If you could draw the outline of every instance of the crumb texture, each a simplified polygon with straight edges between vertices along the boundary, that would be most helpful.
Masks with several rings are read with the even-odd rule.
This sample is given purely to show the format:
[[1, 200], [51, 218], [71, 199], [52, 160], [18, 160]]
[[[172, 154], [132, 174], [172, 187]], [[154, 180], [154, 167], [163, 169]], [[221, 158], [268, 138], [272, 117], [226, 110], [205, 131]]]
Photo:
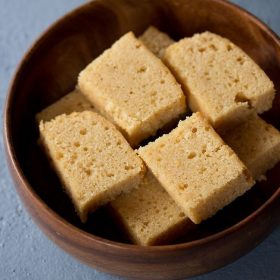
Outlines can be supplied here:
[[169, 35], [163, 32], [159, 31], [156, 27], [152, 26], [150, 26], [139, 38], [146, 46], [147, 48], [160, 58], [162, 58], [165, 51], [167, 47], [174, 43], [174, 40], [169, 37]]
[[138, 188], [127, 194], [123, 194], [111, 203], [112, 208], [118, 215], [122, 225], [134, 243], [141, 245], [153, 245], [158, 244], [164, 240], [168, 239], [169, 240], [178, 236], [182, 230], [182, 226], [190, 222], [184, 213], [176, 204], [172, 198], [171, 198], [151, 172], [148, 172]]
[[88, 212], [94, 210], [99, 206], [115, 198], [116, 195], [138, 186], [143, 176], [144, 168], [142, 161], [135, 153], [117, 129], [110, 123], [96, 113], [88, 111], [77, 113], [73, 113], [69, 115], [60, 115], [50, 122], [40, 123], [40, 139], [56, 170], [66, 190], [71, 197], [78, 213], [82, 221], [86, 220]]
[[254, 182], [249, 172], [230, 147], [226, 145], [206, 120], [200, 113], [196, 113], [180, 123], [171, 133], [164, 135], [146, 146], [139, 149], [138, 152], [150, 169], [177, 204], [194, 223], [199, 223], [215, 214], [218, 210], [222, 208], [251, 188]]
[[227, 132], [223, 138], [229, 146], [233, 149], [248, 168], [252, 174], [255, 179], [261, 179], [261, 176], [265, 174], [267, 170], [271, 169], [280, 159], [280, 132], [275, 128], [271, 125], [267, 123], [256, 115], [254, 115], [242, 124], [235, 128]]
[[132, 146], [136, 145], [142, 140], [152, 135], [165, 124], [174, 119], [186, 111], [186, 107], [185, 98], [180, 86], [168, 69], [155, 55], [148, 50], [142, 42], [135, 38], [131, 31], [118, 40], [111, 48], [107, 50], [86, 67], [80, 74], [79, 79], [79, 86], [81, 90], [94, 105], [97, 110], [111, 121], [114, 122], [125, 136]]
[[80, 112], [88, 110], [90, 110], [94, 111], [94, 108], [92, 104], [87, 100], [85, 96], [81, 94], [79, 90], [77, 90], [77, 89], [73, 91], [64, 96], [60, 99], [43, 110], [37, 114], [36, 115], [36, 120], [38, 124], [42, 121], [48, 121], [54, 118], [59, 115], [64, 114], [69, 114], [73, 112]]
[[271, 108], [273, 99], [275, 95], [274, 85], [260, 67], [246, 54], [242, 50], [227, 39], [215, 34], [208, 32], [194, 35], [192, 38], [185, 38], [167, 48], [164, 57], [165, 64], [166, 63], [183, 86], [187, 95], [190, 108], [194, 111], [200, 111], [211, 123], [216, 128], [225, 129], [242, 122], [253, 112], [261, 113]]

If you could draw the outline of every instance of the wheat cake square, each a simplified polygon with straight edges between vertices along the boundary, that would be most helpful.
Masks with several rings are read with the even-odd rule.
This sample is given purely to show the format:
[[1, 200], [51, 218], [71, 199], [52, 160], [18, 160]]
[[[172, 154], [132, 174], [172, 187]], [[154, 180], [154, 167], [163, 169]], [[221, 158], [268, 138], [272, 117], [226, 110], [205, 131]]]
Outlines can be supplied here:
[[[69, 114], [73, 112], [79, 112], [87, 110], [94, 110], [93, 106], [85, 96], [86, 95], [81, 94], [79, 90], [75, 88], [75, 90], [67, 94], [49, 106], [44, 109], [40, 112], [36, 114], [36, 120], [39, 125], [41, 120], [48, 121], [59, 115], [64, 114]], [[175, 42], [165, 33], [160, 31], [154, 26], [150, 26], [139, 38], [146, 46], [152, 52], [159, 57], [162, 57], [164, 50], [170, 45]]]
[[83, 222], [86, 221], [89, 212], [93, 211], [98, 207], [112, 200], [119, 194], [130, 190], [138, 186], [144, 175], [145, 167], [142, 161], [136, 154], [119, 131], [112, 124], [96, 113], [91, 111], [85, 111], [83, 112], [75, 112], [69, 115], [63, 114], [48, 122], [40, 122], [40, 141], [50, 159], [52, 164], [66, 191], [71, 198], [78, 214]]
[[147, 173], [137, 189], [133, 190], [129, 193], [120, 195], [119, 197], [110, 204], [113, 216], [115, 217], [123, 229], [135, 244], [146, 246], [164, 244], [184, 234], [192, 229], [194, 225], [186, 216], [184, 212], [177, 205], [161, 185], [151, 172], [147, 172]]
[[272, 82], [260, 67], [243, 51], [229, 40], [218, 35], [209, 32], [199, 33], [190, 38], [185, 38], [167, 48], [164, 54], [164, 61], [172, 71], [182, 85], [187, 97], [188, 103], [192, 111], [200, 111], [210, 122], [214, 127], [220, 131], [230, 128], [239, 123], [245, 121], [247, 117], [253, 113], [261, 113], [271, 108], [275, 93], [274, 86]]
[[165, 51], [167, 47], [168, 47], [175, 42], [174, 40], [170, 38], [168, 34], [159, 30], [155, 27], [153, 26], [149, 26], [145, 31], [139, 38], [151, 52], [153, 52], [157, 57], [162, 58]]
[[38, 124], [42, 121], [48, 121], [54, 118], [59, 115], [64, 114], [69, 114], [73, 112], [81, 112], [87, 110], [91, 110], [95, 111], [93, 106], [86, 98], [78, 89], [75, 89], [75, 90], [67, 94], [55, 102], [44, 109], [40, 112], [36, 114], [35, 119]]
[[218, 211], [251, 188], [254, 182], [248, 170], [229, 146], [227, 146], [205, 118], [199, 113], [195, 113], [190, 117], [179, 123], [178, 127], [154, 141], [145, 146], [138, 149], [138, 153], [145, 162], [148, 167], [177, 204], [194, 223], [198, 223], [212, 216]]
[[98, 111], [116, 125], [124, 135], [132, 146], [135, 146], [144, 139], [154, 134], [160, 128], [169, 122], [177, 118], [186, 111], [186, 107], [185, 98], [180, 86], [168, 69], [141, 41], [136, 38], [132, 32], [129, 32], [116, 41], [111, 48], [107, 50], [86, 67], [80, 74], [78, 81], [79, 87], [82, 92], [91, 102]]
[[236, 153], [248, 168], [251, 172], [254, 179], [259, 179], [280, 160], [280, 132], [275, 128], [271, 125], [267, 123], [258, 116], [253, 114], [249, 119], [240, 125], [232, 129], [222, 136], [225, 141]]

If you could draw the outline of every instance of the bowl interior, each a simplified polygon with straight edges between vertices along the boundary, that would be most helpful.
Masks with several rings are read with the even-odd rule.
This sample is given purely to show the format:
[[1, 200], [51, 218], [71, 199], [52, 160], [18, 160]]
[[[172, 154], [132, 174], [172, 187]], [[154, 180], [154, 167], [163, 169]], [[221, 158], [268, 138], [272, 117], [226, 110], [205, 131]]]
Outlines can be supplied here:
[[[150, 1], [103, 0], [89, 3], [68, 15], [46, 32], [26, 56], [14, 82], [10, 98], [10, 116], [8, 129], [10, 130], [13, 147], [21, 169], [30, 185], [46, 204], [66, 220], [72, 224], [90, 233], [112, 240], [129, 243], [114, 224], [105, 207], [92, 214], [86, 224], [81, 224], [74, 211], [71, 202], [62, 190], [59, 180], [49, 166], [48, 162], [37, 144], [38, 130], [34, 118], [35, 114], [67, 93], [75, 87], [78, 74], [84, 67], [123, 34], [131, 30], [138, 36], [151, 24], [168, 33], [175, 39], [177, 39], [207, 30], [217, 33], [230, 39], [250, 55], [265, 71], [275, 84], [277, 90], [280, 91], [280, 80], [277, 76], [280, 71], [280, 55], [279, 46], [274, 36], [252, 17], [243, 11], [223, 1], [198, 0]], [[280, 184], [280, 179], [277, 175], [280, 171], [280, 163], [275, 168], [268, 172], [267, 180], [256, 184], [253, 189], [221, 211], [214, 217], [196, 227], [193, 233], [173, 242], [178, 243], [202, 238], [223, 230], [237, 223], [252, 213], [270, 197], [277, 189]], [[272, 109], [262, 117], [279, 128], [280, 104], [280, 98], [276, 98]]]

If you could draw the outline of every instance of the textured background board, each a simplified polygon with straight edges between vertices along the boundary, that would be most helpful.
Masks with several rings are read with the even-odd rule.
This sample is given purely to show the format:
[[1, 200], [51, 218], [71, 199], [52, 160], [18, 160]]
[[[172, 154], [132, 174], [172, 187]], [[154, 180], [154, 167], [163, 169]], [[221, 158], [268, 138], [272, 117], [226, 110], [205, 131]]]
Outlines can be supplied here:
[[[48, 279], [52, 280], [93, 279], [109, 280], [118, 278], [98, 272], [80, 263], [59, 249], [42, 234], [22, 207], [17, 195], [5, 164], [2, 137], [0, 141], [0, 280], [16, 279], [29, 280]], [[54, 21], [68, 11], [84, 2], [83, 0], [0, 0], [0, 103], [1, 115], [9, 83], [16, 66], [26, 50], [42, 31]], [[212, 273], [194, 278], [196, 280], [210, 280], [261, 279], [276, 280], [280, 279], [280, 227], [254, 250], [234, 263]], [[235, 0], [234, 2], [244, 7], [262, 19], [276, 32], [280, 35], [280, 0]], [[2, 131], [2, 121], [0, 127]]]

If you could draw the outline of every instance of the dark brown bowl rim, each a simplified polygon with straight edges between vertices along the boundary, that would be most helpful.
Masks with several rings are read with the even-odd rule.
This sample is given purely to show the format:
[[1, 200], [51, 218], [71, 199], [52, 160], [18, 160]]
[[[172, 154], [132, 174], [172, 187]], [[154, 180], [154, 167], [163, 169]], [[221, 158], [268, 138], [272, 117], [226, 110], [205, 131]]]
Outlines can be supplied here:
[[[204, 238], [189, 242], [171, 245], [142, 246], [131, 244], [127, 244], [109, 240], [101, 237], [96, 236], [81, 229], [73, 225], [59, 215], [46, 204], [36, 193], [28, 182], [21, 168], [14, 149], [12, 145], [12, 141], [10, 117], [11, 108], [17, 85], [21, 73], [29, 59], [33, 54], [39, 48], [41, 43], [47, 35], [60, 24], [69, 19], [82, 10], [86, 9], [93, 3], [85, 3], [66, 14], [47, 28], [31, 46], [27, 51], [18, 65], [10, 83], [4, 109], [4, 115], [3, 120], [4, 128], [3, 132], [5, 149], [6, 149], [6, 157], [20, 182], [19, 186], [33, 201], [35, 200], [43, 211], [50, 216], [63, 227], [67, 228], [69, 236], [71, 236], [71, 232], [76, 233], [82, 238], [90, 242], [95, 242], [102, 246], [108, 246], [113, 249], [122, 250], [138, 250], [139, 253], [143, 252], [166, 251], [181, 250], [188, 249], [192, 247], [199, 246], [224, 237], [231, 234], [236, 231], [245, 226], [253, 220], [259, 215], [274, 201], [280, 198], [280, 188], [260, 207], [244, 219], [232, 226], [222, 231]], [[270, 36], [280, 48], [280, 41], [278, 35], [273, 31], [264, 23], [254, 15], [237, 5], [224, 0], [210, 0], [213, 2], [219, 3], [229, 8], [235, 9], [240, 13], [245, 15]]]

